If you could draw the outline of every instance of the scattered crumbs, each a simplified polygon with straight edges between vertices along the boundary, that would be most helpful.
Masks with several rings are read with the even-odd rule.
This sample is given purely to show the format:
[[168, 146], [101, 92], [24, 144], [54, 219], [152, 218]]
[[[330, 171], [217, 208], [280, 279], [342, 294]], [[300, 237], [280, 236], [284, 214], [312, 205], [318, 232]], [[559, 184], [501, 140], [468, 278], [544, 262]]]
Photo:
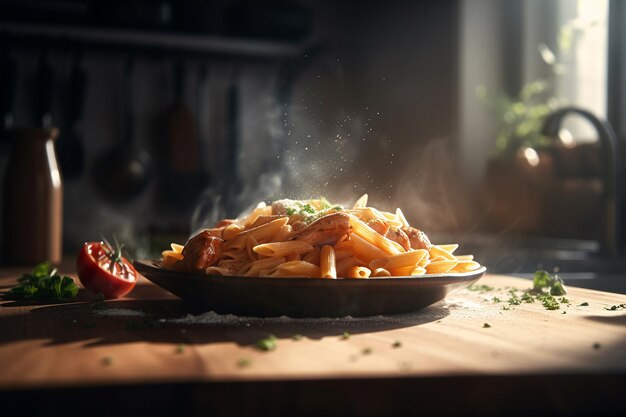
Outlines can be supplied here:
[[400, 348], [402, 346], [402, 342], [398, 340], [396, 340], [392, 345], [393, 348]]
[[601, 348], [601, 344], [599, 342], [595, 342], [595, 344], [594, 342], [592, 346], [593, 348], [593, 349], [597, 350]]
[[586, 306], [589, 306], [589, 303], [588, 302], [584, 302], [580, 304], [578, 305], [580, 306], [584, 306], [582, 307]]
[[101, 361], [104, 366], [110, 366], [113, 364], [114, 360], [115, 359], [111, 356], [105, 356]]
[[273, 335], [271, 334], [266, 337], [258, 340], [257, 340], [254, 345], [255, 348], [262, 351], [271, 351], [276, 349], [277, 343], [277, 338]]
[[363, 348], [361, 352], [364, 355], [368, 355], [372, 353], [372, 349], [368, 347], [364, 348]]
[[482, 327], [485, 328], [491, 328], [492, 326], [490, 324], [486, 323], [484, 323]]
[[178, 344], [175, 349], [175, 353], [177, 354], [181, 354], [185, 352], [186, 346], [183, 344]]
[[626, 309], [626, 303], [622, 304], [616, 305], [612, 305], [611, 307], [605, 307], [605, 310], [614, 311], [619, 310]]
[[237, 361], [237, 367], [240, 368], [245, 368], [250, 366], [251, 364], [252, 363], [250, 359], [246, 358], [242, 358]]
[[97, 293], [95, 296], [95, 301], [98, 302], [103, 302], [105, 298], [103, 293]]
[[299, 334], [294, 334], [292, 337], [293, 340], [295, 341], [299, 341], [303, 339], [304, 337], [303, 335]]
[[344, 331], [341, 337], [341, 340], [346, 340], [350, 338], [351, 334], [349, 332], [345, 331]]

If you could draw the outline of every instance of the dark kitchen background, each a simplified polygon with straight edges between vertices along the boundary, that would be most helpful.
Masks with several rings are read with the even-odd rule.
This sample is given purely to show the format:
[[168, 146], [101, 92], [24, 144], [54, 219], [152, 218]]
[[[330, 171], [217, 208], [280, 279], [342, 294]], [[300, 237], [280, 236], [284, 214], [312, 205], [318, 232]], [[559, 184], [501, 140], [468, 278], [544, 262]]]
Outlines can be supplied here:
[[[72, 258], [84, 241], [116, 236], [137, 257], [155, 257], [173, 241], [183, 243], [189, 234], [225, 216], [234, 216], [262, 200], [324, 196], [348, 205], [367, 192], [372, 205], [386, 209], [402, 208], [409, 221], [440, 243], [458, 242], [493, 272], [529, 274], [539, 266], [559, 269], [576, 285], [626, 292], [624, 251], [623, 166], [626, 132], [626, 3], [615, 0], [572, 0], [302, 1], [191, 1], [0, 0], [1, 94], [2, 262], [24, 261], [10, 253], [21, 245], [44, 246], [60, 234], [63, 256]], [[59, 128], [54, 144], [61, 177], [57, 178], [45, 146], [52, 128]], [[62, 181], [62, 224], [54, 218], [54, 186]], [[62, 232], [40, 233], [36, 227], [54, 222], [62, 225]], [[39, 193], [46, 194], [39, 200], [21, 197]]]

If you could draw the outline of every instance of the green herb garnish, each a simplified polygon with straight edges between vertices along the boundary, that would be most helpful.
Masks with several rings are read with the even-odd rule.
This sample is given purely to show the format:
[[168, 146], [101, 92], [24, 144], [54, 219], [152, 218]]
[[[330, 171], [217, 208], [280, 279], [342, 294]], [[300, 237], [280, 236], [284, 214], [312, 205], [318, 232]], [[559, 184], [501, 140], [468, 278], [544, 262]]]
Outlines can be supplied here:
[[467, 289], [471, 291], [488, 292], [494, 290], [494, 287], [487, 285], [484, 284], [478, 285], [473, 284], [467, 287]]
[[486, 323], [484, 323], [482, 327], [485, 328], [491, 328], [492, 326], [490, 324]]
[[537, 299], [541, 301], [542, 305], [548, 310], [555, 310], [560, 309], [560, 305], [556, 298], [555, 298], [551, 295], [546, 293], [542, 293], [542, 294], [537, 295]]
[[507, 301], [509, 305], [520, 305], [522, 301], [515, 293], [510, 293], [510, 296], [508, 300]]
[[494, 296], [492, 300], [495, 303], [500, 303], [501, 301], [502, 300], [498, 297]]
[[237, 361], [237, 366], [240, 368], [245, 368], [250, 366], [252, 362], [248, 359], [246, 358], [242, 358]]
[[179, 344], [176, 346], [175, 353], [177, 354], [181, 354], [185, 352], [186, 346], [183, 344]]
[[557, 300], [562, 304], [568, 304], [570, 303], [569, 299], [566, 298], [566, 297], [562, 297]]
[[364, 355], [368, 355], [372, 353], [372, 349], [368, 347], [364, 348], [363, 348], [361, 352]]
[[526, 303], [534, 303], [535, 300], [532, 295], [528, 292], [524, 292], [521, 297], [521, 300]]
[[351, 334], [349, 332], [345, 331], [344, 331], [341, 337], [342, 340], [346, 340], [350, 338]]
[[614, 311], [622, 309], [626, 309], [626, 303], [622, 304], [616, 305], [612, 305], [611, 307], [605, 307], [605, 310]]
[[8, 297], [19, 300], [38, 301], [68, 301], [74, 299], [78, 293], [79, 288], [71, 277], [67, 276], [62, 277], [57, 273], [57, 269], [52, 267], [49, 263], [45, 262], [37, 265], [31, 274], [23, 274], [18, 280], [18, 284], [9, 290]]
[[269, 334], [267, 337], [257, 340], [254, 345], [255, 348], [262, 351], [271, 351], [276, 349], [277, 343], [277, 338], [273, 335]]
[[303, 335], [299, 334], [294, 334], [292, 337], [293, 340], [295, 341], [299, 341], [303, 339], [304, 337]]
[[397, 340], [398, 341], [395, 341], [392, 345], [393, 348], [398, 348], [402, 346], [402, 342]]
[[543, 270], [539, 270], [535, 272], [533, 280], [533, 287], [532, 291], [536, 293], [547, 293], [554, 296], [564, 296], [567, 292], [564, 286], [564, 282], [557, 274], [551, 275], [547, 271]]
[[578, 305], [580, 306], [589, 306], [589, 303], [588, 302], [584, 302], [580, 304]]

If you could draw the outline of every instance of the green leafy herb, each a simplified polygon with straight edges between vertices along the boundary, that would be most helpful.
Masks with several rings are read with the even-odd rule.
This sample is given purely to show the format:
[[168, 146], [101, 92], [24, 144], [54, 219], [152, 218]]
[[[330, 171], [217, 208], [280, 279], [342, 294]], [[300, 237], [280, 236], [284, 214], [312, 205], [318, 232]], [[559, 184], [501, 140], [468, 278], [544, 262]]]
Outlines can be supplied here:
[[557, 300], [562, 304], [568, 304], [570, 303], [569, 299], [566, 298], [566, 297], [562, 297]]
[[526, 303], [534, 303], [535, 301], [534, 297], [528, 292], [524, 292], [521, 297], [521, 300]]
[[291, 207], [290, 207], [286, 209], [286, 214], [289, 216], [295, 215], [297, 211], [296, 210], [295, 208]]
[[509, 298], [507, 301], [509, 305], [520, 305], [522, 301], [515, 293], [511, 293]]
[[252, 362], [251, 361], [251, 360], [246, 358], [242, 358], [237, 361], [237, 366], [240, 368], [245, 368], [250, 366]]
[[494, 287], [487, 285], [484, 284], [478, 285], [473, 284], [467, 287], [467, 289], [471, 291], [488, 292], [494, 290]]
[[498, 297], [494, 296], [492, 300], [495, 303], [500, 303], [501, 301], [502, 300]]
[[589, 306], [589, 303], [588, 302], [584, 302], [580, 304], [578, 305], [580, 306]]
[[485, 328], [491, 328], [492, 326], [490, 324], [486, 323], [484, 323], [482, 327]]
[[560, 309], [560, 305], [556, 298], [555, 298], [551, 295], [546, 293], [542, 293], [537, 296], [537, 299], [541, 301], [542, 305], [548, 310], [555, 310]]
[[277, 345], [277, 338], [273, 335], [269, 334], [267, 337], [257, 340], [254, 345], [255, 348], [262, 351], [271, 351], [276, 349]]
[[552, 275], [544, 270], [539, 270], [535, 272], [533, 280], [533, 287], [532, 291], [536, 293], [547, 293], [554, 296], [564, 296], [567, 292], [564, 286], [563, 280], [556, 274]]
[[393, 349], [394, 348], [398, 348], [402, 346], [402, 342], [398, 340], [396, 341], [392, 344]]
[[350, 338], [351, 334], [349, 332], [345, 331], [344, 331], [341, 337], [342, 340], [346, 340]]
[[53, 268], [48, 262], [38, 264], [30, 274], [23, 274], [18, 280], [18, 284], [9, 290], [8, 297], [19, 300], [38, 301], [68, 301], [74, 299], [78, 293], [79, 288], [71, 277], [67, 276], [62, 277], [57, 273], [57, 269]]

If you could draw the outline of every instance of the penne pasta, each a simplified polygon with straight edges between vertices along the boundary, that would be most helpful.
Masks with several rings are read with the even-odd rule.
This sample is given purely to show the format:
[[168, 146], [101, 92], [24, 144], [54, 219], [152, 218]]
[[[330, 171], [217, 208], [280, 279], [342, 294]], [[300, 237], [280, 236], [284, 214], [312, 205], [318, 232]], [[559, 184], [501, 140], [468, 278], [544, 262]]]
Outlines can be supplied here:
[[321, 248], [320, 257], [320, 278], [329, 278], [336, 279], [337, 277], [335, 254], [333, 247], [328, 245], [326, 245]]
[[428, 252], [423, 249], [418, 250], [414, 250], [396, 255], [376, 259], [370, 262], [369, 265], [370, 269], [384, 268], [389, 270], [406, 267], [414, 268]]
[[355, 278], [360, 279], [394, 277], [425, 276], [450, 273], [470, 273], [482, 267], [471, 255], [454, 255], [459, 244], [431, 244], [422, 232], [412, 227], [400, 207], [393, 214], [368, 205], [368, 194], [363, 194], [350, 209], [332, 205], [324, 198], [308, 200], [280, 200], [269, 205], [262, 201], [246, 215], [237, 219], [223, 219], [212, 228], [207, 228], [190, 238], [185, 245], [172, 243], [171, 248], [162, 252], [162, 268], [188, 272], [199, 271], [214, 275], [281, 278], [286, 277], [342, 279]]
[[355, 266], [350, 268], [349, 268], [347, 272], [347, 278], [369, 278], [371, 274], [371, 270], [368, 268], [360, 266]]

